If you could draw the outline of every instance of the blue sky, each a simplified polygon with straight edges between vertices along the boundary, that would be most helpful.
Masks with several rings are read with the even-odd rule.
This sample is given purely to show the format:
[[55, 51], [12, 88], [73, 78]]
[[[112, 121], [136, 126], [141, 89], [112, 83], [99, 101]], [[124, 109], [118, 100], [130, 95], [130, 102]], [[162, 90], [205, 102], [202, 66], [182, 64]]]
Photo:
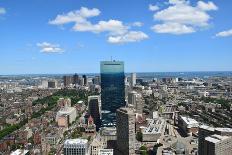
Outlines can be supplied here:
[[100, 71], [100, 60], [110, 60], [111, 56], [115, 59], [125, 61], [125, 72], [155, 72], [178, 71], [232, 71], [232, 1], [228, 0], [220, 0], [202, 1], [192, 0], [188, 1], [182, 0], [100, 0], [93, 1], [81, 0], [22, 0], [18, 1], [10, 0], [0, 0], [0, 74], [17, 74], [40, 73], [88, 73]]

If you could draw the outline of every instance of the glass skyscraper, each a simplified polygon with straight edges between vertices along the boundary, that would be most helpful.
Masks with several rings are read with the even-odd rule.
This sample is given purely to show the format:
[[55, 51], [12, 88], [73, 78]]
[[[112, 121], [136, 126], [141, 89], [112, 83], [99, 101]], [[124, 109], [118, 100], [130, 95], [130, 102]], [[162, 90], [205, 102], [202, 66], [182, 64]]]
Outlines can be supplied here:
[[102, 61], [100, 65], [101, 73], [101, 91], [102, 111], [102, 126], [115, 126], [116, 124], [116, 110], [121, 107], [126, 105], [125, 104], [125, 88], [124, 77], [125, 79], [124, 70], [124, 62], [120, 61]]

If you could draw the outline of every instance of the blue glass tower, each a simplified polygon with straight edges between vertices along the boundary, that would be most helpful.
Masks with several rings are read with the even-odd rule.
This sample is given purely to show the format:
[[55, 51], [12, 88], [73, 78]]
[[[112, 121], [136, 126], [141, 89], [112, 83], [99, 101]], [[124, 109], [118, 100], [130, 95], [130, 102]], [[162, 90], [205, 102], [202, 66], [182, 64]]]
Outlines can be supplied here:
[[116, 110], [121, 107], [126, 105], [125, 104], [125, 88], [124, 77], [125, 79], [124, 70], [124, 62], [120, 61], [102, 61], [100, 65], [101, 71], [101, 92], [102, 112], [102, 126], [115, 126], [116, 124]]

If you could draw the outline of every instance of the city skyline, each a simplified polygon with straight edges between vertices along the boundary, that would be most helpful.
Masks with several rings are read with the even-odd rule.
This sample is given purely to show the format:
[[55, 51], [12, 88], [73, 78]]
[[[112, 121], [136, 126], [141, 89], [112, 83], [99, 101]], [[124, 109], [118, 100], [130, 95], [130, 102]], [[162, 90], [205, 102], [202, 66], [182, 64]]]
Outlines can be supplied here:
[[232, 32], [232, 24], [228, 15], [232, 13], [230, 7], [232, 2], [215, 0], [207, 1], [202, 1], [192, 0], [188, 1], [182, 0], [169, 0], [139, 1], [135, 2], [129, 1], [104, 1], [101, 3], [98, 1], [92, 2], [68, 0], [54, 1], [32, 1], [24, 0], [19, 3], [11, 0], [0, 2], [0, 42], [1, 50], [0, 75], [9, 74], [41, 74], [91, 73], [100, 73], [99, 65], [100, 61], [114, 59], [125, 62], [125, 72], [149, 72], [218, 71], [232, 71], [232, 64], [230, 59], [232, 56], [231, 50]]

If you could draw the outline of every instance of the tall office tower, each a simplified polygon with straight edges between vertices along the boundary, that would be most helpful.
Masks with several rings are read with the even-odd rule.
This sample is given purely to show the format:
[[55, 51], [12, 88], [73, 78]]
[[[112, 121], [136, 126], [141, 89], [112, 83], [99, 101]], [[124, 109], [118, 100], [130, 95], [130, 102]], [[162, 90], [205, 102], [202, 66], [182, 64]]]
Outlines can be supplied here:
[[74, 75], [73, 76], [73, 83], [74, 85], [78, 84], [79, 80], [79, 76], [76, 74]]
[[135, 107], [136, 103], [136, 99], [137, 95], [138, 95], [136, 91], [132, 91], [128, 92], [128, 104], [134, 105]]
[[136, 84], [136, 73], [131, 73], [130, 83], [131, 87], [135, 86]]
[[93, 84], [98, 85], [100, 84], [100, 76], [95, 76], [92, 80]]
[[84, 139], [67, 139], [64, 143], [63, 151], [64, 155], [88, 155], [88, 140]]
[[73, 85], [73, 77], [71, 76], [63, 76], [64, 87], [67, 87], [71, 85], [72, 83]]
[[97, 96], [89, 96], [88, 99], [88, 108], [89, 114], [93, 117], [94, 123], [96, 126], [96, 130], [98, 131], [101, 125], [100, 113], [101, 105], [100, 96], [95, 95]]
[[198, 144], [198, 154], [200, 155], [204, 155], [204, 139], [209, 136], [214, 134], [214, 130], [215, 132], [214, 128], [207, 126], [200, 126], [199, 129]]
[[135, 104], [136, 113], [143, 114], [143, 106], [145, 102], [141, 94], [139, 92], [136, 97], [136, 106]]
[[101, 91], [102, 111], [102, 126], [115, 126], [116, 122], [116, 110], [121, 107], [125, 106], [125, 89], [124, 76], [125, 78], [124, 71], [124, 62], [120, 61], [103, 61], [100, 63], [101, 81]]
[[144, 101], [141, 94], [136, 92], [137, 91], [130, 91], [128, 94], [128, 104], [129, 104], [133, 105], [134, 109], [135, 107], [136, 113], [142, 114], [143, 112], [143, 103]]
[[78, 85], [83, 86], [84, 86], [84, 78], [83, 77], [79, 77], [78, 84]]
[[232, 137], [227, 136], [223, 136], [215, 134], [210, 136], [209, 136], [205, 138], [204, 143], [204, 148], [203, 146], [204, 151], [204, 155], [232, 155]]
[[133, 109], [123, 107], [123, 108], [118, 109], [116, 114], [117, 130], [117, 148], [122, 155], [134, 155], [135, 153], [135, 115]]
[[199, 127], [198, 136], [198, 154], [201, 155], [207, 155], [209, 154], [205, 154], [205, 144], [206, 146], [205, 142], [205, 138], [206, 140], [208, 136], [209, 137], [213, 135], [228, 136], [232, 137], [232, 129], [230, 128], [215, 128], [204, 125], [203, 125]]
[[87, 83], [87, 76], [85, 75], [82, 76], [84, 80], [84, 84], [86, 87]]
[[48, 88], [56, 88], [57, 86], [57, 81], [48, 81]]

